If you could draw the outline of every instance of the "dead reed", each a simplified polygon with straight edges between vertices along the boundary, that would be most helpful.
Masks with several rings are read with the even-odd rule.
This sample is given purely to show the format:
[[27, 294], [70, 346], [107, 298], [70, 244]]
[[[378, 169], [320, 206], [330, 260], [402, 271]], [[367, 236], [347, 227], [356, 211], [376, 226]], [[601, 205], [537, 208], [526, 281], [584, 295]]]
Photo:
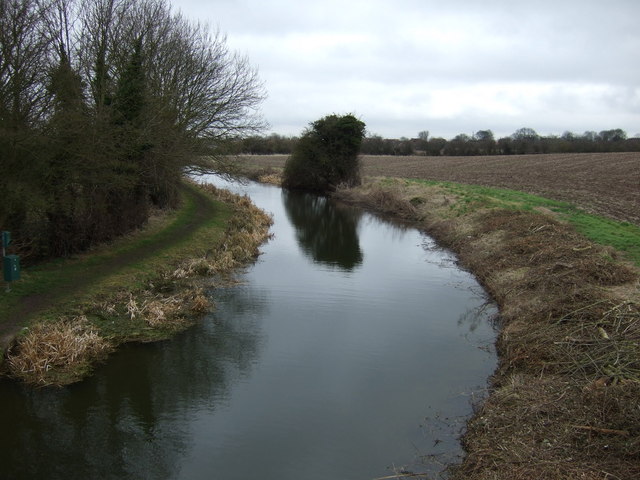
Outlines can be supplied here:
[[[58, 372], [69, 372], [69, 367], [73, 366], [74, 372], [80, 370], [85, 373], [96, 359], [103, 358], [111, 351], [112, 347], [108, 341], [103, 338], [95, 327], [90, 324], [85, 316], [62, 318], [59, 322], [37, 324], [27, 330], [15, 346], [10, 349], [7, 356], [11, 376], [23, 379], [30, 383], [40, 385], [48, 385], [63, 379], [58, 376]], [[74, 378], [72, 374], [69, 380]]]

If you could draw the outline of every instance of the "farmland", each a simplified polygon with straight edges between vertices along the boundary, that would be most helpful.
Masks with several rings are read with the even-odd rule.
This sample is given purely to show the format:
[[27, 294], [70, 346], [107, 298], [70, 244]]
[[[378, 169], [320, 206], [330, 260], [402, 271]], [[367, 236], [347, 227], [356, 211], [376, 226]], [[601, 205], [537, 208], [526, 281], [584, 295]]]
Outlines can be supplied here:
[[[558, 154], [536, 155], [457, 157], [390, 156], [362, 156], [363, 175], [368, 176], [381, 176], [449, 181], [518, 190], [572, 203], [588, 212], [640, 225], [640, 152], [623, 153]], [[266, 168], [281, 168], [286, 160], [286, 155], [241, 157], [248, 166]]]

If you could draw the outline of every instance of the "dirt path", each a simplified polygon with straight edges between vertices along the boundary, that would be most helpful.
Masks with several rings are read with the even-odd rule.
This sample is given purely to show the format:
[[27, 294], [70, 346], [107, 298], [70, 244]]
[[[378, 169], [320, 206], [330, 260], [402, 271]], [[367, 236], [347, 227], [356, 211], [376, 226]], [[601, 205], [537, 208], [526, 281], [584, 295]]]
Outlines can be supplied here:
[[183, 191], [187, 200], [193, 202], [194, 208], [187, 221], [178, 225], [172, 224], [165, 230], [170, 231], [170, 235], [155, 236], [152, 242], [136, 247], [115, 255], [111, 255], [83, 268], [81, 274], [60, 283], [46, 292], [29, 295], [21, 299], [18, 307], [11, 310], [7, 318], [0, 321], [0, 349], [5, 350], [15, 336], [31, 318], [44, 311], [53, 304], [86, 291], [92, 285], [134, 262], [138, 262], [156, 255], [160, 252], [181, 242], [195, 232], [209, 219], [217, 213], [217, 209], [206, 194], [197, 189], [184, 187]]

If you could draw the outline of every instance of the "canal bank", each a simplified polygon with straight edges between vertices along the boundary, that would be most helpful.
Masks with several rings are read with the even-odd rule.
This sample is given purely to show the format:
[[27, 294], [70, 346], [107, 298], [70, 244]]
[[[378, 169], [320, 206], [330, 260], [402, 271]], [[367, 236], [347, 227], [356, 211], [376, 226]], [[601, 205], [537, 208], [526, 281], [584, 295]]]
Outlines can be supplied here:
[[2, 374], [36, 385], [63, 385], [75, 382], [90, 374], [95, 365], [123, 343], [157, 341], [171, 337], [193, 324], [196, 319], [214, 307], [203, 291], [213, 275], [221, 285], [238, 268], [256, 259], [258, 248], [268, 237], [270, 217], [253, 206], [246, 198], [235, 196], [207, 185], [184, 184], [182, 206], [177, 212], [155, 215], [145, 229], [73, 259], [41, 265], [25, 270], [22, 280], [3, 298], [0, 327], [4, 360]]
[[369, 179], [362, 187], [336, 192], [336, 198], [376, 211], [410, 220], [436, 238], [440, 244], [456, 253], [461, 265], [473, 273], [500, 306], [500, 333], [496, 344], [500, 363], [490, 381], [491, 393], [487, 400], [478, 405], [462, 439], [466, 453], [462, 464], [452, 468], [452, 479], [563, 479], [638, 478], [640, 471], [640, 299], [638, 287], [638, 268], [609, 248], [595, 244], [576, 232], [559, 214], [548, 208], [525, 208], [516, 201], [490, 197], [470, 197], [439, 184], [395, 179]]

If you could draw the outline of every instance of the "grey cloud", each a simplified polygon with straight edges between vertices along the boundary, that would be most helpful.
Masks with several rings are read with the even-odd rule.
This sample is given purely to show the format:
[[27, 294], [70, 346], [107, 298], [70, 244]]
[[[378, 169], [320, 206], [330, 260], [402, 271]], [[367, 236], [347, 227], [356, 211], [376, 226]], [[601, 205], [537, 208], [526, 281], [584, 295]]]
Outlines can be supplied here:
[[[514, 2], [501, 0], [471, 1], [388, 0], [303, 2], [287, 0], [262, 1], [254, 0], [234, 1], [174, 0], [174, 5], [183, 9], [186, 15], [208, 20], [228, 33], [229, 45], [248, 55], [264, 77], [270, 94], [263, 110], [274, 132], [297, 135], [315, 117], [334, 112], [357, 112], [372, 130], [386, 136], [411, 136], [424, 129], [443, 136], [487, 128], [508, 134], [523, 126], [531, 126], [540, 132], [561, 134], [565, 130], [579, 131], [621, 127], [632, 133], [640, 130], [639, 65], [636, 59], [640, 46], [640, 32], [636, 24], [640, 14], [640, 3], [635, 0]], [[451, 108], [441, 105], [450, 100]]]

